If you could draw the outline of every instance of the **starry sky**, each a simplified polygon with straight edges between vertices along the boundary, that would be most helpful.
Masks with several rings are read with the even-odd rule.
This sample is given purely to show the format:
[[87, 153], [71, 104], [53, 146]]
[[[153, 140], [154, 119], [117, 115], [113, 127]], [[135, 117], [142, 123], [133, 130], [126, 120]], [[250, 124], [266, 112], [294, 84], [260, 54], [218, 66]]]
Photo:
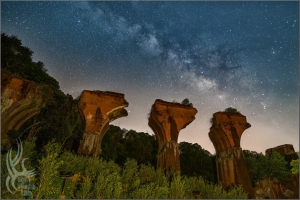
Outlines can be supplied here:
[[115, 120], [112, 124], [128, 129], [154, 134], [148, 124], [147, 116], [155, 99], [180, 102], [187, 97], [198, 111], [195, 120], [179, 133], [179, 141], [197, 143], [210, 152], [215, 153], [213, 145], [208, 136], [212, 114], [231, 106], [238, 109], [252, 126], [243, 133], [241, 141], [241, 148], [264, 153], [269, 148], [284, 144], [293, 144], [295, 151], [299, 150], [299, 1], [287, 2], [208, 2], [197, 1], [187, 2], [102, 2], [98, 1], [86, 2], [5, 2], [1, 1], [1, 32], [19, 37], [22, 43], [33, 51], [33, 60], [43, 62], [49, 74], [59, 81], [62, 91], [70, 94], [75, 98], [79, 96], [82, 90], [92, 90], [111, 91], [125, 94], [125, 98], [129, 103], [128, 116]]

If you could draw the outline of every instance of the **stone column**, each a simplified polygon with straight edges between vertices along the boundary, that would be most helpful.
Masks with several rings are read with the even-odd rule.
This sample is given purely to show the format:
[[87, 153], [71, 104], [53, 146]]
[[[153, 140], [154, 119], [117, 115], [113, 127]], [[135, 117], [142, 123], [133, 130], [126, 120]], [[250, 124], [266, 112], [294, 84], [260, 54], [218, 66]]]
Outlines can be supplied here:
[[180, 173], [180, 163], [178, 145], [177, 143], [180, 130], [184, 128], [194, 120], [197, 110], [190, 106], [184, 105], [177, 103], [173, 103], [164, 101], [157, 99], [152, 106], [148, 124], [151, 127], [155, 134], [158, 142], [157, 167], [163, 170], [170, 170], [171, 168]]
[[250, 178], [248, 169], [240, 145], [240, 141], [243, 131], [252, 126], [246, 121], [246, 117], [240, 114], [234, 113], [221, 112], [213, 113], [212, 125], [210, 129], [209, 136], [215, 148], [216, 152], [216, 163], [217, 167], [218, 181], [221, 182], [224, 189], [229, 189], [232, 185], [240, 184], [248, 194], [248, 198], [254, 198], [254, 193]]
[[85, 131], [78, 150], [78, 153], [81, 154], [93, 156], [97, 156], [101, 154], [101, 146], [102, 140], [105, 134], [109, 128], [109, 122], [121, 117], [128, 116], [128, 112], [123, 108], [128, 106], [128, 102], [124, 98], [124, 94], [116, 93], [112, 92], [94, 91], [86, 91], [86, 90], [82, 92], [78, 105], [85, 120]]

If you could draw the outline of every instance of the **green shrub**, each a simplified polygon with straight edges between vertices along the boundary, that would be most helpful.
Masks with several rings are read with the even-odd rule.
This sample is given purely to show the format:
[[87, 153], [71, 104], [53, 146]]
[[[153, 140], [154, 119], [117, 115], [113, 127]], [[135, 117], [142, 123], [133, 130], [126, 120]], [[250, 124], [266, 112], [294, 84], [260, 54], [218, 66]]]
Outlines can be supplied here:
[[39, 160], [39, 165], [37, 177], [37, 191], [36, 198], [56, 198], [60, 195], [62, 183], [62, 179], [60, 178], [58, 169], [64, 162], [59, 160], [58, 157], [60, 153], [61, 149], [61, 146], [53, 141], [50, 141], [43, 149], [44, 153], [43, 157]]
[[225, 109], [224, 112], [234, 113], [241, 114], [237, 109], [232, 107], [229, 107]]

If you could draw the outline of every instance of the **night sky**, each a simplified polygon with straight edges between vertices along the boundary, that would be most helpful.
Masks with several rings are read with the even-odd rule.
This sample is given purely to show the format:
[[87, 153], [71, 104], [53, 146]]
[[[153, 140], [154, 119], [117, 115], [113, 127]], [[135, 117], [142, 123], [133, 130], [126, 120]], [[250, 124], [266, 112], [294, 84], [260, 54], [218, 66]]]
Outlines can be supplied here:
[[299, 2], [136, 2], [93, 2], [1, 2], [1, 32], [16, 36], [34, 52], [33, 60], [43, 62], [49, 74], [59, 81], [62, 91], [70, 94], [75, 98], [79, 96], [82, 90], [92, 90], [111, 91], [125, 94], [125, 98], [129, 103], [128, 116], [115, 120], [112, 124], [128, 129], [154, 134], [148, 124], [147, 116], [155, 99], [180, 102], [187, 97], [198, 111], [194, 121], [179, 133], [179, 141], [197, 143], [210, 152], [215, 153], [214, 147], [208, 136], [212, 114], [231, 106], [238, 109], [252, 126], [242, 134], [241, 148], [261, 152], [269, 148], [284, 144], [293, 144], [295, 151], [299, 150]]

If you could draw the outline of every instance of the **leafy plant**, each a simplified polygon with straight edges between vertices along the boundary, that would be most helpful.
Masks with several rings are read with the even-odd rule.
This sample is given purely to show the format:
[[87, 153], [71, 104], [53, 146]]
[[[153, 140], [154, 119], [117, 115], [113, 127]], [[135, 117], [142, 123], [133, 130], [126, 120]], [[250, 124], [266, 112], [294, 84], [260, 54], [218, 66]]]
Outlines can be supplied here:
[[298, 159], [294, 160], [294, 159], [291, 161], [290, 166], [293, 168], [291, 170], [292, 174], [299, 174], [299, 153], [300, 152], [296, 152], [298, 157]]
[[267, 180], [272, 180], [276, 179], [281, 180], [285, 180], [289, 178], [291, 174], [284, 157], [274, 150], [271, 155], [264, 155], [260, 153], [247, 151], [243, 151], [245, 157], [246, 163], [249, 170], [249, 174], [252, 181], [253, 186], [254, 186], [256, 182], [266, 179]]
[[40, 164], [38, 172], [37, 187], [37, 192], [36, 197], [37, 199], [42, 198], [56, 198], [60, 195], [61, 189], [62, 179], [60, 179], [59, 172], [58, 170], [61, 165], [63, 165], [63, 161], [58, 160], [58, 156], [59, 156], [61, 150], [61, 146], [53, 141], [50, 141], [43, 149], [44, 153], [43, 157], [39, 160], [39, 164]]
[[192, 102], [191, 104], [188, 98], [185, 98], [181, 103], [182, 105], [186, 105], [192, 107], [193, 107], [193, 106]]
[[237, 109], [232, 107], [229, 107], [225, 109], [224, 112], [234, 113], [239, 114], [241, 114]]
[[291, 173], [294, 174], [299, 174], [299, 159], [295, 160], [292, 160], [290, 164], [291, 167], [292, 165]]

